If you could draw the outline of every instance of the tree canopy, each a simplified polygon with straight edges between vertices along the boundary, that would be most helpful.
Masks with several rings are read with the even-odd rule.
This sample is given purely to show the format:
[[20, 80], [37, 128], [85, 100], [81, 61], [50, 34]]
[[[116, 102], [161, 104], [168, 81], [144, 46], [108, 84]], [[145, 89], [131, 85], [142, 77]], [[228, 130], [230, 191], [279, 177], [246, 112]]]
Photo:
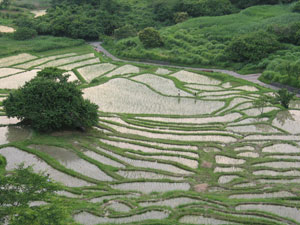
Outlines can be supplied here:
[[37, 76], [15, 91], [11, 93], [7, 99], [3, 101], [4, 108], [8, 117], [16, 117], [22, 121], [22, 123], [30, 125], [35, 129], [39, 131], [46, 132], [68, 128], [84, 128], [94, 126], [98, 121], [98, 116], [97, 114], [98, 106], [92, 103], [88, 100], [83, 99], [82, 92], [78, 87], [77, 82], [68, 82], [69, 75], [64, 75], [64, 71], [59, 69], [50, 67], [38, 72]]

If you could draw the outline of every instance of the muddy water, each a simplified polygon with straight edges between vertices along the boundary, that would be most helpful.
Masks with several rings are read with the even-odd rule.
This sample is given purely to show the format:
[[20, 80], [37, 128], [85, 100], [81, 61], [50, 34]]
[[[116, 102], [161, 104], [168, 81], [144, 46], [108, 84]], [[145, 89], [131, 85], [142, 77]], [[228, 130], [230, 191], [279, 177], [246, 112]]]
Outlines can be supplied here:
[[237, 178], [239, 178], [239, 176], [231, 175], [227, 175], [225, 176], [220, 176], [218, 180], [218, 183], [221, 184], [225, 184], [230, 182]]
[[2, 144], [6, 144], [12, 142], [24, 140], [30, 137], [31, 135], [31, 130], [24, 128], [12, 126], [8, 127], [0, 127], [0, 145]]
[[245, 163], [245, 160], [241, 159], [237, 159], [224, 156], [217, 155], [215, 158], [216, 159], [216, 163], [220, 164], [224, 164], [231, 165], [229, 164], [236, 165], [237, 165]]
[[6, 148], [0, 149], [0, 154], [4, 156], [6, 158], [7, 162], [6, 170], [11, 170], [15, 169], [23, 162], [25, 167], [29, 166], [33, 166], [33, 170], [36, 172], [42, 171], [46, 171], [46, 173], [50, 175], [48, 176], [55, 181], [60, 182], [67, 186], [73, 187], [88, 186], [92, 185], [92, 184], [80, 179], [71, 176], [57, 170], [53, 168], [36, 156], [12, 147], [8, 147]]
[[45, 153], [53, 157], [66, 167], [73, 170], [77, 172], [93, 178], [102, 181], [112, 181], [113, 179], [109, 176], [107, 175], [96, 166], [84, 160], [77, 156], [74, 152], [61, 148], [53, 146], [39, 145], [31, 145], [30, 148], [33, 148]]
[[168, 206], [174, 208], [180, 205], [182, 205], [192, 203], [203, 202], [201, 201], [196, 199], [184, 197], [181, 197], [177, 198], [167, 199], [165, 200], [153, 202], [149, 201], [150, 202], [143, 202], [139, 204], [144, 207], [151, 206]]
[[131, 208], [124, 204], [118, 202], [114, 202], [107, 207], [114, 210], [114, 211], [121, 212], [128, 212], [132, 209]]
[[127, 191], [131, 190], [133, 191], [137, 191], [148, 194], [152, 192], [160, 192], [160, 193], [177, 190], [186, 191], [190, 189], [190, 185], [187, 183], [173, 183], [155, 182], [135, 182], [131, 183], [124, 183], [111, 186], [116, 189]]
[[228, 198], [241, 199], [247, 199], [264, 198], [275, 198], [290, 197], [294, 197], [295, 195], [289, 192], [284, 191], [280, 191], [280, 192], [267, 193], [257, 194], [246, 194], [232, 195]]
[[157, 220], [166, 218], [169, 215], [165, 212], [159, 211], [149, 211], [144, 213], [127, 217], [116, 218], [100, 217], [94, 215], [86, 212], [79, 213], [74, 216], [75, 221], [85, 225], [93, 225], [107, 223], [113, 223], [117, 224], [128, 223], [136, 222], [151, 219], [157, 219]]
[[236, 210], [255, 210], [268, 212], [282, 217], [289, 218], [296, 220], [298, 222], [300, 222], [300, 211], [296, 208], [282, 206], [276, 205], [255, 204], [246, 204], [244, 205], [239, 205], [237, 208], [236, 206]]
[[152, 172], [140, 171], [119, 171], [118, 174], [123, 177], [125, 178], [132, 179], [143, 179], [141, 178], [148, 179], [164, 179], [177, 180], [181, 180], [184, 178], [182, 177], [177, 177], [169, 176]]
[[188, 215], [186, 216], [182, 216], [184, 217], [180, 218], [179, 222], [183, 224], [211, 224], [215, 225], [228, 224], [234, 224], [226, 221], [225, 221], [212, 218], [205, 217], [201, 216]]
[[182, 174], [186, 175], [191, 174], [191, 172], [181, 169], [172, 165], [155, 162], [150, 161], [138, 160], [125, 157], [119, 155], [109, 151], [99, 148], [98, 149], [104, 152], [113, 156], [113, 157], [125, 162], [131, 165], [131, 166], [138, 167], [155, 169], [167, 171], [173, 173]]
[[[119, 78], [117, 79], [113, 79], [106, 83], [95, 87], [91, 87], [84, 90], [84, 97], [89, 99], [100, 106], [102, 111], [107, 112], [127, 113], [138, 114], [159, 114], [182, 115], [190, 115], [211, 113], [216, 110], [224, 106], [224, 102], [214, 101], [195, 101], [191, 98], [179, 97], [167, 97], [160, 95], [146, 87], [145, 85], [124, 79]], [[117, 92], [113, 92], [110, 90], [118, 90]], [[136, 90], [133, 93], [132, 90]]]
[[300, 111], [296, 110], [291, 110], [287, 111], [283, 111], [279, 112], [273, 122], [273, 125], [285, 130], [290, 133], [293, 134], [295, 134], [300, 133]]
[[17, 124], [17, 123], [21, 121], [15, 118], [9, 118], [6, 116], [0, 116], [0, 125], [6, 125]]

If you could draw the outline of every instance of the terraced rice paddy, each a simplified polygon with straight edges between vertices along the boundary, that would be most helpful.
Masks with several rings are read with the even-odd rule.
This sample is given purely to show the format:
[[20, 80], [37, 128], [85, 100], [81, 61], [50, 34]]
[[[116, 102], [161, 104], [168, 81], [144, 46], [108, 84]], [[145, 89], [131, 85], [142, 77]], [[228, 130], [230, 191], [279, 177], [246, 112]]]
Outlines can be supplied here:
[[53, 181], [61, 183], [62, 189], [46, 204], [54, 204], [58, 200], [71, 210], [74, 220], [84, 225], [110, 224], [300, 224], [300, 151], [299, 108], [295, 101], [290, 110], [285, 111], [276, 106], [269, 106], [262, 109], [252, 107], [256, 98], [264, 94], [271, 94], [269, 90], [240, 81], [227, 79], [219, 80], [193, 72], [163, 68], [151, 68], [100, 61], [94, 54], [78, 54], [70, 52], [66, 54], [41, 57], [24, 54], [0, 59], [0, 79], [0, 102], [9, 94], [9, 89], [14, 89], [35, 76], [37, 69], [50, 65], [58, 66], [72, 72], [72, 80], [84, 78], [88, 82], [100, 76], [105, 78], [101, 84], [95, 82], [85, 83], [84, 96], [99, 105], [100, 124], [85, 133], [73, 132], [60, 132], [38, 136], [29, 129], [6, 125], [18, 123], [16, 119], [9, 119], [3, 114], [0, 119], [0, 152], [7, 160], [7, 170], [12, 170], [23, 161], [25, 166], [32, 165], [35, 172], [45, 171]]

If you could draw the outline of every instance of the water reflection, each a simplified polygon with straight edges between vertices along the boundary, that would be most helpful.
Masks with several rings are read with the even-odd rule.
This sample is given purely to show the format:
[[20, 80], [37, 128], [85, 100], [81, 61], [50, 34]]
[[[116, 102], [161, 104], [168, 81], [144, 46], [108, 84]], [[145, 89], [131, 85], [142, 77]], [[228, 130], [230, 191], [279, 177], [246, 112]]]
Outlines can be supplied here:
[[282, 111], [278, 112], [276, 117], [276, 121], [282, 126], [286, 123], [286, 121], [290, 120], [291, 121], [295, 121], [295, 118], [294, 120], [292, 113], [291, 115], [290, 111], [286, 110], [287, 111]]
[[291, 101], [289, 105], [290, 108], [295, 108], [300, 109], [300, 100], [294, 100], [296, 101]]
[[53, 157], [63, 163], [64, 163], [68, 164], [69, 162], [81, 160], [74, 152], [58, 147], [45, 145], [30, 145], [29, 147], [40, 151], [45, 153]]
[[31, 137], [32, 131], [28, 128], [17, 126], [3, 126], [5, 127], [0, 127], [0, 144], [7, 144], [7, 143], [19, 141], [24, 140]]

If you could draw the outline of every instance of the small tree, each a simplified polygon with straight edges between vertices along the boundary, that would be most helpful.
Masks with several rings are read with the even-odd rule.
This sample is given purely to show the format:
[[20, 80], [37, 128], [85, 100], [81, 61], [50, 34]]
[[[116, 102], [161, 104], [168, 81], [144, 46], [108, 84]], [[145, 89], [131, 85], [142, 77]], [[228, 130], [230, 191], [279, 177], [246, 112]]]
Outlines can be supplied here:
[[163, 45], [163, 42], [161, 37], [160, 36], [159, 32], [152, 27], [148, 27], [138, 33], [139, 39], [146, 48], [150, 48], [159, 47]]
[[284, 108], [288, 109], [290, 101], [295, 97], [295, 93], [292, 93], [290, 92], [286, 89], [279, 89], [277, 93], [275, 98], [279, 104], [280, 103]]
[[266, 57], [271, 53], [279, 49], [281, 44], [277, 40], [275, 35], [262, 31], [258, 31], [247, 34], [241, 35], [236, 37], [231, 40], [227, 48], [227, 51], [231, 60], [239, 62], [256, 62]]
[[89, 127], [97, 124], [98, 120], [97, 110], [98, 106], [92, 103], [88, 100], [83, 99], [81, 90], [77, 86], [77, 82], [67, 82], [69, 75], [63, 75], [64, 71], [56, 68], [46, 68], [38, 73], [37, 76], [28, 82], [22, 87], [11, 93], [7, 99], [3, 101], [4, 108], [8, 117], [16, 117], [22, 121], [22, 123], [31, 125], [35, 129], [43, 132], [63, 129], [66, 128], [80, 128]]

